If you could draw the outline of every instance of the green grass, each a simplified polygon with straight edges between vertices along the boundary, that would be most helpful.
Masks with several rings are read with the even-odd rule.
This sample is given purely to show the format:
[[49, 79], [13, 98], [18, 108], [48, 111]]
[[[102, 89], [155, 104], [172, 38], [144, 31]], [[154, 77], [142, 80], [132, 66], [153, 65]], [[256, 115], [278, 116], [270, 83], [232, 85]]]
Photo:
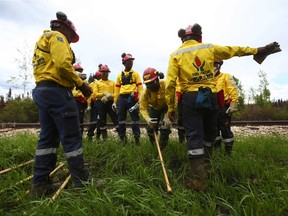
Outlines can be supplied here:
[[[109, 183], [102, 188], [96, 189], [89, 185], [85, 193], [77, 193], [70, 190], [71, 184], [60, 195], [54, 202], [49, 204], [49, 198], [37, 199], [29, 197], [25, 192], [31, 187], [31, 180], [18, 185], [14, 184], [31, 175], [33, 163], [0, 175], [0, 215], [85, 215], [199, 215], [239, 215], [284, 216], [288, 215], [288, 138], [279, 136], [266, 136], [254, 137], [236, 137], [235, 144], [232, 157], [227, 157], [219, 151], [213, 154], [211, 177], [207, 180], [208, 188], [201, 192], [193, 192], [184, 186], [185, 180], [189, 174], [189, 167], [186, 152], [186, 146], [180, 144], [175, 140], [171, 140], [165, 150], [162, 152], [173, 193], [171, 194], [166, 193], [166, 186], [156, 148], [149, 143], [148, 139], [142, 137], [140, 148], [132, 144], [124, 145], [117, 140], [110, 139], [104, 143], [90, 143], [84, 138], [84, 158], [94, 179], [104, 179]], [[37, 141], [38, 135], [24, 133], [9, 137], [0, 137], [0, 171], [32, 159]], [[67, 169], [56, 174], [55, 180], [61, 179], [68, 173]], [[64, 161], [62, 151], [58, 153], [58, 161]]]

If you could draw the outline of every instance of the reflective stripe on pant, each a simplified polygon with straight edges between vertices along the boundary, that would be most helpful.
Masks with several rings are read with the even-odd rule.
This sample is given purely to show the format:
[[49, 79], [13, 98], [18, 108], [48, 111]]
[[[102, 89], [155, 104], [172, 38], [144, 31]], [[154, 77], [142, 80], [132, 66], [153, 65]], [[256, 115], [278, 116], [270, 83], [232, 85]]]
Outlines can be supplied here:
[[99, 135], [101, 134], [100, 129], [97, 123], [99, 122], [97, 122], [98, 110], [98, 105], [99, 101], [94, 101], [92, 105], [91, 104], [90, 117], [90, 122], [96, 122], [93, 124], [89, 125], [87, 136], [91, 136], [90, 137], [94, 136], [94, 132], [97, 127], [97, 132], [95, 132]]
[[188, 156], [190, 160], [198, 159], [200, 158], [204, 158], [204, 142], [213, 143], [216, 137], [217, 130], [217, 126], [218, 108], [217, 94], [212, 94], [210, 98], [212, 105], [213, 109], [196, 109], [195, 105], [197, 94], [197, 92], [189, 92], [184, 94], [182, 98], [183, 112], [183, 125], [185, 129], [188, 151]]
[[224, 105], [226, 106], [220, 109], [217, 123], [218, 133], [220, 136], [220, 132], [223, 141], [226, 147], [227, 146], [232, 146], [234, 142], [234, 135], [232, 131], [231, 130], [231, 115], [226, 114], [226, 110], [230, 107], [226, 105]]
[[[82, 149], [82, 138], [80, 132], [80, 126], [77, 106], [74, 98], [72, 95], [71, 90], [65, 88], [53, 87], [37, 87], [32, 91], [33, 98], [38, 107], [41, 129], [36, 151], [34, 168], [33, 183], [44, 181], [48, 178], [49, 174], [55, 167], [57, 159], [57, 155], [56, 151], [61, 141], [65, 155], [69, 155], [69, 161], [67, 157], [68, 166], [71, 168], [70, 172], [73, 180], [78, 179], [87, 180], [88, 172], [84, 167]], [[74, 163], [74, 158], [77, 163], [77, 167], [68, 163]]]
[[119, 135], [120, 139], [124, 139], [124, 138], [126, 134], [126, 122], [127, 112], [129, 112], [132, 122], [132, 131], [135, 138], [139, 138], [140, 136], [139, 117], [139, 108], [131, 112], [128, 111], [131, 107], [135, 105], [135, 103], [134, 101], [130, 103], [130, 101], [128, 104], [128, 98], [126, 97], [122, 97], [120, 94], [118, 101], [117, 108], [118, 106], [118, 115], [119, 131]]

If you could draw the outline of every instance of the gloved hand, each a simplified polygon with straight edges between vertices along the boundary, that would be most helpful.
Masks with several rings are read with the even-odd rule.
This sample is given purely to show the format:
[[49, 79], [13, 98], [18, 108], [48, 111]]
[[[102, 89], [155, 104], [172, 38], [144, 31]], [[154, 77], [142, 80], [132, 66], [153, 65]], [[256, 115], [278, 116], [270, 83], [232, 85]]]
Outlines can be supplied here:
[[151, 128], [155, 128], [158, 122], [158, 119], [156, 118], [150, 118], [148, 122], [148, 126]]
[[101, 99], [101, 102], [105, 103], [104, 104], [108, 102], [108, 100], [107, 96], [103, 96]]
[[106, 91], [105, 92], [104, 90], [103, 95], [107, 97], [108, 101], [112, 95], [110, 95], [112, 94]]
[[79, 89], [83, 94], [86, 98], [89, 98], [92, 93], [92, 92], [91, 88], [90, 88], [88, 83], [84, 82], [83, 82], [82, 86], [79, 87]]
[[164, 119], [162, 122], [161, 129], [170, 129], [171, 128], [171, 124], [172, 124], [170, 120], [168, 119]]
[[113, 103], [112, 105], [112, 109], [114, 112], [118, 112], [118, 109], [116, 103]]
[[269, 44], [264, 47], [259, 47], [258, 50], [257, 54], [254, 55], [253, 58], [257, 63], [261, 64], [265, 59], [268, 55], [276, 53], [281, 51], [280, 46], [277, 42], [273, 42]]
[[176, 115], [175, 111], [171, 111], [173, 112], [168, 112], [168, 117], [171, 122], [175, 122], [176, 116]]
[[87, 106], [87, 109], [85, 110], [90, 111], [91, 110], [91, 106]]
[[238, 103], [234, 102], [231, 102], [229, 107], [226, 111], [226, 114], [232, 114], [234, 112], [238, 111]]

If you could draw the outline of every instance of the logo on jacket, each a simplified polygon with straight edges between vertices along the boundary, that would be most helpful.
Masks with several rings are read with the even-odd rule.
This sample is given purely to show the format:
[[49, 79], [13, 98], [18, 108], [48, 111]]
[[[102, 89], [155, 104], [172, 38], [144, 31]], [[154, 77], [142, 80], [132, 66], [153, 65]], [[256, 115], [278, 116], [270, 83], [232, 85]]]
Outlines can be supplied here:
[[195, 60], [195, 64], [194, 62], [193, 65], [196, 69], [198, 71], [203, 71], [204, 70], [205, 62], [204, 60], [203, 65], [200, 59], [196, 56]]

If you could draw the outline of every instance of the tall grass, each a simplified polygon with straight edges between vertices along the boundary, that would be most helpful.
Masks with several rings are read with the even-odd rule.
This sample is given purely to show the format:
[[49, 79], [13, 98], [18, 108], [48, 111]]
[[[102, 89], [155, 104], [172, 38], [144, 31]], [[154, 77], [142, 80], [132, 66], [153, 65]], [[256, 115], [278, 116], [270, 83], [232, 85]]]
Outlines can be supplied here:
[[[25, 193], [31, 186], [31, 180], [15, 187], [15, 183], [32, 174], [33, 164], [0, 175], [0, 215], [108, 215], [216, 215], [279, 215], [283, 216], [288, 215], [288, 138], [279, 136], [266, 136], [236, 137], [232, 157], [227, 157], [220, 151], [214, 152], [210, 177], [207, 181], [207, 190], [200, 192], [194, 192], [185, 187], [185, 181], [190, 171], [186, 154], [186, 146], [178, 143], [176, 139], [170, 141], [166, 149], [162, 152], [173, 193], [171, 194], [166, 193], [166, 187], [161, 166], [159, 161], [156, 147], [151, 145], [148, 140], [143, 136], [140, 147], [135, 146], [131, 139], [131, 144], [124, 145], [116, 139], [111, 138], [105, 142], [91, 143], [84, 139], [84, 158], [94, 179], [103, 179], [108, 182], [104, 187], [97, 189], [90, 184], [85, 192], [74, 192], [69, 185], [54, 202], [49, 204], [49, 198], [36, 199], [29, 196]], [[0, 171], [33, 158], [38, 134], [21, 133], [11, 137], [0, 137]], [[68, 173], [67, 168], [54, 177], [57, 181]], [[61, 150], [58, 155], [59, 161], [65, 161]]]

